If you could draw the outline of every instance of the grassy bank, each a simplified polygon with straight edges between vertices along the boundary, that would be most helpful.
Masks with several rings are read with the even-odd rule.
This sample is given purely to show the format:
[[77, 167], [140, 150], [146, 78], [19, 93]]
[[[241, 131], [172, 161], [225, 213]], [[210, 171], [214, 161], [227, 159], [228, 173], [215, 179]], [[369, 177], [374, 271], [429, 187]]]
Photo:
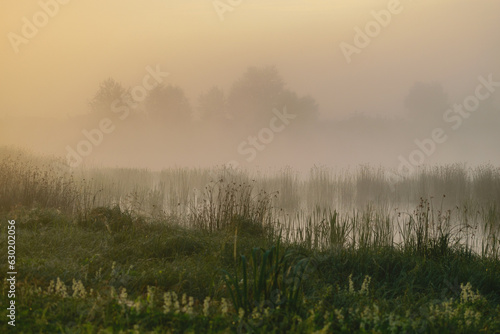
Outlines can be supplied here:
[[[0, 248], [6, 249], [6, 220], [16, 219], [18, 283], [16, 297], [17, 314], [16, 330], [26, 332], [181, 332], [185, 331], [200, 332], [329, 332], [333, 330], [348, 332], [406, 332], [467, 333], [500, 331], [500, 262], [496, 259], [477, 256], [462, 248], [452, 248], [433, 243], [424, 251], [407, 247], [345, 247], [320, 251], [310, 249], [300, 244], [281, 244], [258, 229], [240, 229], [235, 240], [235, 229], [205, 230], [180, 227], [175, 220], [147, 222], [116, 210], [108, 223], [120, 225], [110, 230], [95, 217], [82, 221], [53, 209], [20, 209], [2, 215]], [[1, 297], [3, 306], [7, 301], [7, 285], [3, 284]], [[7, 271], [4, 259], [0, 271]], [[7, 330], [7, 322], [3, 321], [0, 327]]]
[[[102, 169], [72, 170], [56, 159], [34, 156], [27, 152], [2, 149], [0, 153], [0, 249], [7, 249], [8, 222], [15, 220], [16, 252], [16, 331], [28, 333], [140, 333], [191, 332], [326, 333], [330, 332], [459, 333], [500, 332], [500, 262], [499, 255], [500, 201], [500, 171], [490, 166], [467, 171], [464, 167], [450, 166], [423, 171], [419, 174], [391, 181], [378, 172], [362, 167], [355, 177], [331, 174], [324, 170], [312, 170], [308, 179], [302, 180], [288, 169], [277, 175], [255, 177], [248, 173], [232, 170], [166, 170], [161, 172], [127, 169]], [[4, 280], [0, 301], [8, 306], [10, 285]], [[7, 252], [1, 254], [0, 273], [8, 273]], [[5, 317], [0, 326], [2, 332], [10, 328]], [[403, 203], [407, 209], [392, 210]], [[432, 196], [443, 191], [438, 201]]]

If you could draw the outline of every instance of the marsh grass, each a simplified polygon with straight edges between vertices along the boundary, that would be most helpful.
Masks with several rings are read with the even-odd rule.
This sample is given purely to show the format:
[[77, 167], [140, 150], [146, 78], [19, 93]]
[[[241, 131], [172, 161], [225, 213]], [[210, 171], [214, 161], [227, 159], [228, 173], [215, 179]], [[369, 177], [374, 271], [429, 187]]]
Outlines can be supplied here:
[[[129, 169], [100, 169], [70, 170], [52, 158], [34, 156], [26, 152], [3, 149], [0, 167], [0, 248], [6, 249], [6, 221], [16, 219], [17, 266], [20, 272], [16, 295], [18, 330], [22, 332], [202, 332], [350, 332], [467, 333], [500, 331], [500, 264], [499, 260], [500, 196], [499, 169], [489, 166], [471, 169], [456, 165], [424, 169], [389, 185], [381, 170], [364, 167], [355, 172], [334, 173], [324, 168], [313, 169], [308, 179], [301, 179], [289, 169], [274, 175], [254, 175], [231, 169], [171, 169], [158, 172]], [[4, 283], [0, 300], [7, 302], [7, 287]], [[0, 272], [7, 272], [6, 261], [1, 261]], [[0, 329], [6, 330], [6, 322], [1, 322]]]
[[274, 194], [269, 194], [264, 190], [256, 192], [252, 184], [244, 182], [238, 182], [234, 180], [221, 178], [218, 181], [209, 183], [205, 188], [202, 198], [203, 203], [197, 207], [193, 206], [191, 212], [190, 218], [195, 228], [205, 229], [209, 231], [239, 227], [244, 230], [246, 222], [250, 230], [259, 226], [263, 230], [269, 222], [271, 210], [271, 199]]
[[[420, 251], [401, 246], [352, 247], [348, 237], [340, 238], [339, 245], [347, 240], [347, 245], [333, 249], [315, 250], [303, 244], [267, 240], [258, 235], [241, 233], [238, 242], [238, 259], [234, 259], [232, 246], [223, 230], [208, 233], [204, 230], [183, 227], [172, 221], [152, 222], [140, 227], [133, 224], [129, 229], [101, 233], [73, 223], [71, 217], [61, 212], [37, 209], [17, 215], [18, 268], [23, 272], [17, 287], [18, 330], [28, 332], [91, 331], [164, 332], [168, 329], [175, 331], [211, 332], [249, 330], [262, 333], [271, 331], [308, 332], [325, 329], [343, 332], [361, 331], [402, 332], [472, 332], [500, 330], [500, 323], [497, 316], [500, 309], [500, 264], [494, 258], [476, 255], [458, 247], [447, 246], [446, 251], [433, 251], [433, 234], [429, 234], [430, 245]], [[44, 223], [22, 224], [27, 218]], [[6, 300], [6, 285], [1, 293], [2, 303]], [[3, 231], [0, 246], [6, 247], [5, 235]], [[5, 215], [0, 227], [5, 231]], [[7, 270], [2, 263], [0, 270]]]
[[54, 208], [68, 212], [72, 212], [76, 204], [78, 198], [78, 194], [75, 182], [68, 168], [59, 159], [51, 158], [43, 158], [35, 156], [26, 151], [3, 148], [0, 151], [0, 185], [0, 210], [10, 210], [16, 206], [49, 208]]

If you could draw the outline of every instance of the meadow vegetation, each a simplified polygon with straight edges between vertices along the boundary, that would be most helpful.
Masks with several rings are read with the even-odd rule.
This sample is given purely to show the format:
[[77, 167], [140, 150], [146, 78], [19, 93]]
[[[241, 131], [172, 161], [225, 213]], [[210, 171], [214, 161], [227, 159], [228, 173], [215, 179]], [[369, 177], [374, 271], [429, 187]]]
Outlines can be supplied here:
[[[500, 332], [500, 263], [498, 238], [500, 226], [500, 169], [490, 166], [471, 168], [461, 165], [441, 166], [423, 169], [412, 175], [390, 181], [383, 169], [361, 166], [355, 171], [332, 171], [325, 168], [313, 168], [308, 176], [303, 177], [289, 169], [267, 174], [250, 173], [226, 168], [202, 169], [169, 169], [158, 172], [144, 170], [92, 168], [72, 169], [58, 159], [37, 156], [25, 151], [2, 148], [0, 154], [0, 249], [7, 249], [7, 220], [16, 220], [17, 311], [16, 330], [27, 333], [160, 333], [177, 332], [302, 333], [359, 332], [382, 333], [461, 333]], [[6, 306], [8, 285], [4, 279], [0, 298]], [[1, 255], [0, 274], [7, 273], [6, 255]], [[6, 319], [0, 323], [0, 330], [7, 331]]]

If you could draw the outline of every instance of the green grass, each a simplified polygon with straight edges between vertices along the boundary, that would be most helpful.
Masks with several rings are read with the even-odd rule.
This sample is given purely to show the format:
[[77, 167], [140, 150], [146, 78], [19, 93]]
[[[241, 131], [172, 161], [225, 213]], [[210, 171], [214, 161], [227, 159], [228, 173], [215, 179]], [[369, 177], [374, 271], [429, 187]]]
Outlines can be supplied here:
[[[251, 329], [256, 332], [311, 332], [315, 331], [372, 332], [436, 332], [464, 333], [500, 331], [500, 260], [476, 255], [461, 248], [449, 248], [444, 252], [420, 252], [402, 247], [345, 247], [319, 251], [296, 244], [280, 244], [258, 233], [240, 231], [236, 243], [238, 258], [234, 258], [234, 233], [226, 230], [212, 231], [186, 228], [169, 221], [150, 223], [132, 221], [123, 231], [85, 225], [69, 216], [53, 210], [16, 210], [2, 216], [0, 248], [6, 249], [6, 219], [16, 219], [18, 272], [16, 329], [20, 332], [148, 332], [233, 332]], [[238, 292], [241, 297], [240, 303], [231, 299], [231, 292]], [[1, 296], [3, 305], [8, 301], [5, 284]], [[7, 272], [4, 259], [0, 271]], [[4, 320], [0, 325], [4, 331], [8, 327]], [[123, 219], [115, 214], [117, 221]]]
[[[0, 249], [7, 250], [7, 220], [16, 219], [16, 331], [22, 333], [218, 333], [222, 332], [255, 333], [353, 333], [461, 333], [500, 332], [500, 265], [498, 235], [500, 223], [500, 171], [492, 166], [469, 170], [457, 165], [419, 171], [416, 175], [397, 180], [392, 191], [382, 171], [363, 167], [355, 174], [333, 174], [323, 169], [312, 169], [309, 179], [301, 180], [289, 168], [278, 175], [256, 176], [233, 170], [167, 170], [157, 173], [144, 170], [112, 169], [68, 170], [55, 159], [37, 157], [25, 152], [0, 149]], [[8, 304], [8, 286], [4, 280], [0, 298], [3, 306]], [[7, 257], [4, 251], [0, 261], [0, 273], [7, 273]], [[0, 324], [0, 332], [6, 332], [9, 328], [6, 318]], [[448, 193], [438, 201], [431, 197], [443, 191]], [[397, 210], [389, 209], [403, 204], [407, 205]]]

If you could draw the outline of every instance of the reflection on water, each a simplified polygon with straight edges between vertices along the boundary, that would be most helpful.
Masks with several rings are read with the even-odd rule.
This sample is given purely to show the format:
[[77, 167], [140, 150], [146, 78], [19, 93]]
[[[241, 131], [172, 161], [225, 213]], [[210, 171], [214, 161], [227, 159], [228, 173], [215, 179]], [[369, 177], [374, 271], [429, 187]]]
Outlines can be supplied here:
[[[213, 219], [222, 219], [223, 211], [231, 209], [233, 214], [244, 214], [244, 205], [248, 206], [247, 210], [267, 210], [266, 215], [260, 215], [262, 223], [270, 225], [287, 240], [303, 242], [309, 246], [321, 248], [348, 246], [358, 247], [399, 245], [421, 247], [426, 244], [439, 242], [462, 246], [479, 254], [495, 254], [498, 247], [497, 237], [500, 227], [500, 170], [491, 166], [484, 166], [469, 170], [461, 165], [451, 165], [420, 170], [412, 176], [401, 177], [396, 181], [389, 179], [387, 171], [363, 166], [354, 171], [341, 171], [313, 168], [308, 176], [300, 175], [289, 168], [272, 173], [249, 173], [226, 168], [204, 169], [169, 169], [158, 173], [135, 170], [118, 170], [112, 169], [99, 171], [103, 183], [112, 183], [115, 188], [102, 198], [117, 198], [122, 209], [146, 215], [162, 214], [184, 216], [187, 224], [196, 213], [212, 211]], [[268, 198], [269, 207], [261, 208], [263, 198]], [[97, 176], [97, 171], [89, 170], [92, 175]]]
[[107, 168], [70, 169], [58, 160], [34, 156], [22, 151], [0, 151], [0, 181], [3, 186], [0, 195], [0, 209], [9, 210], [19, 206], [51, 207], [72, 214], [85, 214], [100, 206], [119, 206], [121, 210], [159, 222], [172, 219], [185, 225], [209, 230], [231, 227], [238, 222], [263, 225], [289, 241], [301, 242], [306, 246], [320, 249], [346, 247], [383, 247], [395, 245], [409, 249], [436, 252], [452, 245], [484, 255], [498, 256], [500, 220], [500, 168], [488, 165], [470, 169], [458, 164], [421, 169], [411, 175], [398, 175], [385, 169], [362, 166], [354, 170], [337, 170], [314, 167], [308, 175], [301, 175], [289, 168], [266, 172], [251, 172], [230, 168], [194, 169], [174, 168], [156, 172], [143, 169]]

